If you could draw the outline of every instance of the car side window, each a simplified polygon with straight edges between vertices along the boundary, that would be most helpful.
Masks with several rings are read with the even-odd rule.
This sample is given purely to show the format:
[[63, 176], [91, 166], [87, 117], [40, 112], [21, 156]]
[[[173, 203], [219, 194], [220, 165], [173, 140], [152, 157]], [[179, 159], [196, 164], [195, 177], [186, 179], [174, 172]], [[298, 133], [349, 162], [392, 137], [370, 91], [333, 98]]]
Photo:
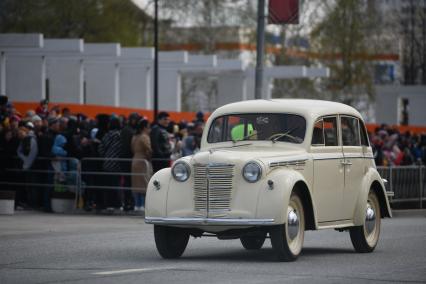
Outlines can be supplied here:
[[324, 138], [324, 123], [322, 119], [318, 121], [317, 121], [314, 126], [312, 138], [312, 142], [311, 142], [313, 146], [323, 146], [325, 145]]
[[337, 122], [337, 118], [335, 117], [324, 117], [323, 120], [325, 146], [338, 146], [338, 141]]
[[368, 135], [366, 131], [366, 129], [363, 122], [361, 120], [359, 121], [360, 125], [361, 141], [361, 145], [364, 146], [369, 146], [369, 142]]
[[223, 140], [222, 137], [224, 130], [224, 117], [220, 117], [215, 120], [210, 128], [208, 135], [208, 142], [211, 143], [215, 143], [220, 142]]
[[358, 119], [351, 117], [342, 116], [341, 118], [341, 122], [342, 140], [343, 146], [360, 146], [360, 135]]

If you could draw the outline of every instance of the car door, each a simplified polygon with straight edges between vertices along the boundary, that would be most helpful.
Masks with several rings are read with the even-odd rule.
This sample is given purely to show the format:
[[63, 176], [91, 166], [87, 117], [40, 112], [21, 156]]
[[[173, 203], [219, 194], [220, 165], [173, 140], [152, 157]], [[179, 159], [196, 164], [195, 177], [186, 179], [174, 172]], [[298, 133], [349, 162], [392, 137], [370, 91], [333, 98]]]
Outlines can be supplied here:
[[354, 213], [355, 207], [361, 187], [362, 180], [365, 170], [364, 156], [363, 149], [361, 145], [360, 126], [359, 120], [356, 117], [340, 115], [340, 124], [342, 141], [342, 145], [344, 157], [344, 183], [343, 206], [342, 216], [346, 219], [352, 219]]
[[319, 223], [341, 220], [341, 216], [344, 185], [344, 166], [341, 164], [344, 160], [342, 149], [339, 142], [337, 116], [329, 116], [322, 118], [315, 123], [311, 148], [314, 168], [313, 196], [317, 211], [317, 218]]

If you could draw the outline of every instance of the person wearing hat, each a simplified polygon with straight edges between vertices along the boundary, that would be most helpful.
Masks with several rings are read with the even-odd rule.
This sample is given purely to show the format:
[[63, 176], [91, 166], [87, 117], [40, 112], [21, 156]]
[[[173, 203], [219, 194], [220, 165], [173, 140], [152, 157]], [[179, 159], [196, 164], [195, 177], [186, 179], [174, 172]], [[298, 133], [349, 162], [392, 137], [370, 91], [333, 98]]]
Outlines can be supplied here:
[[36, 208], [40, 205], [38, 201], [39, 200], [38, 188], [31, 184], [36, 183], [37, 174], [30, 172], [33, 168], [38, 154], [38, 150], [37, 139], [33, 131], [34, 126], [31, 122], [27, 122], [24, 126], [19, 127], [18, 132], [18, 136], [20, 140], [20, 143], [17, 150], [17, 154], [19, 158], [22, 162], [22, 168], [25, 180], [26, 186], [21, 188], [18, 192], [17, 201], [19, 205], [20, 202], [28, 204], [31, 208]]
[[160, 112], [157, 117], [157, 124], [153, 127], [150, 135], [152, 148], [153, 152], [152, 157], [152, 163], [154, 172], [159, 170], [170, 166], [170, 159], [172, 152], [171, 146], [169, 140], [169, 135], [167, 129], [170, 123], [170, 115], [166, 112]]
[[34, 115], [33, 117], [32, 115], [31, 121], [34, 126], [34, 132], [37, 134], [41, 129], [43, 125], [43, 122], [40, 116], [36, 115]]
[[36, 108], [36, 114], [42, 118], [47, 118], [49, 111], [48, 107], [49, 101], [46, 99], [44, 99], [40, 101], [40, 105]]

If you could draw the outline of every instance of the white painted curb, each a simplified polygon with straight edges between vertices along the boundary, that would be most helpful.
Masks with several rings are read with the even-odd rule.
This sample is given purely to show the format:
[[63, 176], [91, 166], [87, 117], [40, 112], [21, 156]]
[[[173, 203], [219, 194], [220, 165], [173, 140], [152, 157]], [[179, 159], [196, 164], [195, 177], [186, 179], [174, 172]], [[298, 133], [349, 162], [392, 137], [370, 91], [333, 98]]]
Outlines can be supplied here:
[[10, 199], [0, 199], [0, 215], [13, 215], [14, 213], [14, 205], [15, 201]]
[[63, 213], [70, 212], [73, 210], [74, 206], [74, 199], [68, 199], [52, 198], [51, 201], [51, 207], [53, 212], [58, 213]]

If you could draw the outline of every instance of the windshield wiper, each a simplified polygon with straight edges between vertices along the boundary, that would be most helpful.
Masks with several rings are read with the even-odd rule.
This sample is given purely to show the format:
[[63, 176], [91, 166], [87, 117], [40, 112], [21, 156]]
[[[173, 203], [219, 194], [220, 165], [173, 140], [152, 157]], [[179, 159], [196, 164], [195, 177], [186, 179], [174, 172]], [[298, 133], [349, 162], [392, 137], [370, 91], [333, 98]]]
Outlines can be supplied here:
[[[237, 145], [227, 146], [215, 148], [209, 149], [210, 153], [212, 153], [219, 150], [226, 149], [234, 148], [238, 147], [249, 146], [253, 144], [251, 143], [244, 143], [246, 144], [241, 144]], [[240, 141], [239, 139], [238, 141]]]
[[247, 135], [241, 139], [234, 139], [231, 141], [235, 144], [236, 142], [246, 140], [260, 133], [260, 132], [255, 131], [255, 132], [252, 133]]
[[287, 137], [293, 140], [298, 143], [300, 143], [300, 138], [291, 135], [289, 134], [299, 128], [299, 126], [297, 126], [293, 128], [284, 133], [278, 133], [271, 136], [270, 139], [273, 143], [276, 143], [276, 141], [283, 137]]

